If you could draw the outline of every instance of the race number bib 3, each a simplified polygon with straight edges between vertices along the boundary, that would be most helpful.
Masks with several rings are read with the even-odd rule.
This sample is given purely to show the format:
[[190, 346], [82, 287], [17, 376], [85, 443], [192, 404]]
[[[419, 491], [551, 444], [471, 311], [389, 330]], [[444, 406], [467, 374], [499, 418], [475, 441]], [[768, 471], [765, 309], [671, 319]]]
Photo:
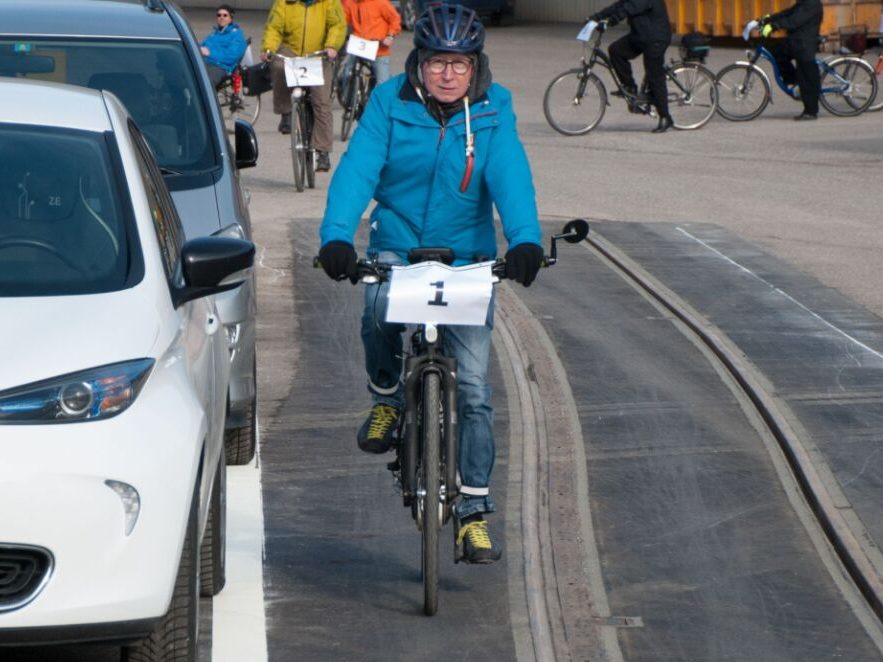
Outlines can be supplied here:
[[347, 54], [354, 55], [367, 60], [374, 61], [376, 58], [380, 41], [367, 40], [351, 34], [347, 43], [346, 50]]
[[322, 58], [316, 57], [309, 58], [299, 57], [285, 59], [285, 70], [286, 83], [288, 87], [320, 86], [324, 84], [323, 62]]
[[413, 265], [392, 267], [386, 322], [411, 324], [430, 323], [436, 324], [480, 326], [485, 324], [493, 287], [492, 262], [487, 262], [459, 267], [454, 267], [431, 261]]

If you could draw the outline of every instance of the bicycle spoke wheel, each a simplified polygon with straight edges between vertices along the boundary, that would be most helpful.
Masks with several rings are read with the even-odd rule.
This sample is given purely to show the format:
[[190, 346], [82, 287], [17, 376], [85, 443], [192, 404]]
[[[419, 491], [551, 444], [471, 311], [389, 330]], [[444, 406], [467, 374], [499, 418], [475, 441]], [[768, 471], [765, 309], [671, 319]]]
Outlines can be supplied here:
[[683, 63], [673, 67], [669, 72], [672, 80], [668, 81], [668, 96], [669, 112], [673, 120], [675, 128], [683, 130], [694, 130], [702, 127], [712, 118], [717, 107], [717, 89], [713, 74], [703, 66], [692, 63]]
[[[874, 70], [875, 76], [877, 83], [877, 91], [875, 97], [872, 101], [867, 110], [870, 112], [878, 111], [883, 109], [883, 92], [881, 92], [880, 87], [883, 83], [883, 53], [879, 57], [875, 57], [869, 64]], [[867, 54], [863, 57], [868, 57], [872, 54]]]
[[346, 141], [349, 137], [355, 117], [358, 100], [358, 81], [359, 75], [358, 66], [356, 66], [349, 77], [346, 86], [346, 90], [341, 101], [343, 109], [341, 125], [341, 140]]
[[877, 93], [877, 80], [873, 70], [865, 61], [855, 57], [843, 57], [823, 64], [822, 72], [820, 102], [832, 114], [840, 116], [855, 116], [867, 110], [874, 100]]
[[304, 155], [304, 167], [307, 188], [315, 188], [315, 165], [316, 151], [312, 146], [312, 134], [314, 127], [314, 118], [312, 106], [307, 102], [304, 108], [304, 124], [305, 128], [304, 135], [305, 146]]
[[718, 92], [718, 101], [717, 112], [723, 117], [732, 121], [745, 121], [753, 119], [760, 115], [770, 102], [771, 92], [769, 84], [763, 75], [753, 67], [745, 64], [731, 64], [721, 70], [717, 75], [715, 81]]
[[298, 192], [304, 191], [304, 185], [306, 165], [306, 138], [305, 131], [304, 112], [301, 104], [292, 109], [292, 124], [290, 136], [291, 148], [291, 154], [295, 187]]
[[421, 496], [422, 530], [421, 564], [424, 592], [424, 613], [429, 616], [436, 614], [438, 604], [438, 567], [440, 519], [439, 515], [440, 493], [440, 443], [441, 435], [440, 412], [440, 376], [433, 372], [427, 372], [424, 377], [422, 411], [422, 454], [418, 471]]
[[261, 95], [252, 96], [242, 95], [239, 96], [240, 101], [237, 112], [238, 117], [247, 121], [252, 124], [256, 123], [260, 113], [261, 107]]
[[560, 133], [570, 136], [586, 134], [596, 127], [605, 113], [607, 102], [606, 91], [602, 83], [592, 72], [582, 69], [573, 69], [561, 74], [550, 83], [545, 92], [543, 100], [543, 109], [546, 118], [551, 127]]

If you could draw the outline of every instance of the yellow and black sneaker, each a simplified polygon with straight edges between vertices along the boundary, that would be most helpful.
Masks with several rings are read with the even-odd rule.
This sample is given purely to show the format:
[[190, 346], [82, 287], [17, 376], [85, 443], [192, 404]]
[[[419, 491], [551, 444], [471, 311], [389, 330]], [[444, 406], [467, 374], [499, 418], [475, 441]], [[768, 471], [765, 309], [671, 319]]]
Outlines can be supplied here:
[[393, 445], [400, 412], [395, 407], [384, 404], [377, 404], [373, 406], [370, 414], [359, 430], [357, 436], [357, 442], [360, 449], [365, 452], [379, 454], [387, 452]]
[[459, 560], [466, 563], [479, 564], [489, 564], [500, 559], [503, 552], [494, 546], [489, 535], [486, 521], [471, 518], [462, 523], [458, 531], [457, 544]]

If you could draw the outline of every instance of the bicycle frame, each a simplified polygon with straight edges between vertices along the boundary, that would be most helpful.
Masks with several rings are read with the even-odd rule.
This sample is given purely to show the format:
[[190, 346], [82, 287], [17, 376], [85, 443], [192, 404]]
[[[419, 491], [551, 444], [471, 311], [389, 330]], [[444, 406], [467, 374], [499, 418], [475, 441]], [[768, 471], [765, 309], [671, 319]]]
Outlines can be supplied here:
[[[769, 83], [769, 77], [757, 64], [758, 60], [767, 60], [772, 66], [775, 81], [778, 87], [795, 101], [800, 99], [797, 85], [790, 85], [785, 82], [782, 76], [780, 67], [771, 51], [761, 44], [757, 44], [753, 50], [746, 53], [749, 59], [744, 63], [756, 67], [766, 78]], [[815, 61], [820, 71], [820, 75], [830, 73], [842, 85], [837, 87], [825, 87], [820, 89], [820, 94], [827, 93], [837, 93], [845, 86], [849, 86], [850, 82], [844, 79], [824, 60], [817, 58]]]
[[[636, 99], [638, 98], [625, 90], [608, 55], [600, 46], [602, 31], [596, 30], [591, 39], [584, 43], [584, 52], [580, 62], [587, 73], [598, 63], [607, 70], [614, 82], [619, 92], [627, 99]], [[672, 67], [680, 63], [673, 60], [670, 64], [665, 64], [666, 83], [673, 83], [684, 95], [689, 93], [671, 73]], [[649, 102], [645, 101], [636, 105], [648, 115], [651, 111]], [[646, 92], [647, 81], [645, 76], [640, 88], [642, 92]], [[585, 80], [582, 81], [579, 91], [580, 96], [584, 93]]]

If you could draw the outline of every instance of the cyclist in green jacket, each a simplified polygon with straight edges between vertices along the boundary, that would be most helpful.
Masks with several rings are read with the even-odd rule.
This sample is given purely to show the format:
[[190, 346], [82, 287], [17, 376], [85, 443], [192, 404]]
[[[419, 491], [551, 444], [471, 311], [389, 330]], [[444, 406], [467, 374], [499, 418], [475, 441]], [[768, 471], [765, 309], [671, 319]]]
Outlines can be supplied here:
[[[332, 62], [343, 44], [346, 34], [346, 24], [340, 0], [275, 0], [270, 10], [262, 42], [262, 59], [266, 60], [269, 53], [278, 53], [287, 57], [300, 56], [321, 50], [327, 53], [328, 58], [324, 63], [324, 85], [312, 88], [310, 97], [315, 119], [312, 137], [312, 145], [317, 151], [316, 172], [330, 171], [330, 155], [333, 143], [333, 119], [331, 107], [331, 96], [333, 80]], [[274, 113], [281, 115], [278, 130], [285, 135], [291, 132], [291, 89], [286, 84], [283, 61], [276, 57], [271, 64]]]

